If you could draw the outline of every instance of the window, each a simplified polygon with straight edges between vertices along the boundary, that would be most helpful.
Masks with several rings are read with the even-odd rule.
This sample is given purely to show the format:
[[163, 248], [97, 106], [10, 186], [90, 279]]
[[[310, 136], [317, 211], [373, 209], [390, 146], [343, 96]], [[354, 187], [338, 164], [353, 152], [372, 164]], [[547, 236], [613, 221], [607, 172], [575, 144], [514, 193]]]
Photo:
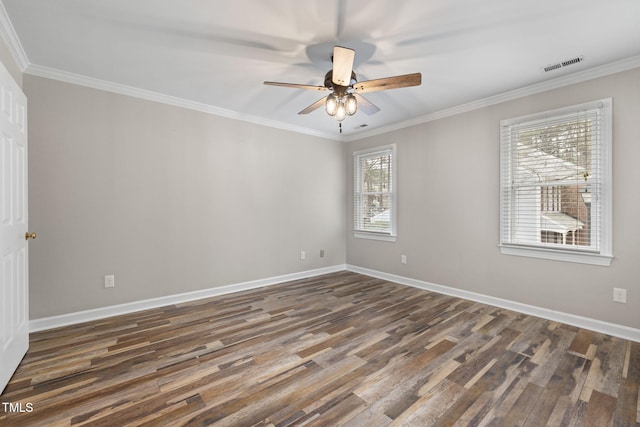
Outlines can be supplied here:
[[395, 241], [396, 204], [395, 145], [392, 145], [354, 153], [354, 235], [357, 237], [391, 241]]
[[501, 253], [609, 266], [612, 256], [611, 231], [612, 226], [611, 203], [612, 188], [611, 181], [611, 98], [562, 109], [501, 121]]

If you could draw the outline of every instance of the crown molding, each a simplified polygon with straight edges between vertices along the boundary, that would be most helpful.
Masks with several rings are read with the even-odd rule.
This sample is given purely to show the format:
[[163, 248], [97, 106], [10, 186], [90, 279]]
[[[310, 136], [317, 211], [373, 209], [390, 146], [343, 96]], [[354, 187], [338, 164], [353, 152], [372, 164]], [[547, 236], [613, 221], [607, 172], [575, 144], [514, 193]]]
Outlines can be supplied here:
[[494, 105], [543, 92], [640, 67], [640, 55], [634, 56], [608, 64], [584, 70], [564, 76], [516, 89], [407, 120], [350, 135], [337, 135], [243, 113], [160, 93], [90, 77], [30, 63], [3, 5], [0, 0], [0, 37], [4, 40], [20, 69], [24, 73], [133, 97], [247, 122], [264, 126], [337, 141], [349, 142], [387, 133]]
[[0, 36], [7, 46], [14, 60], [22, 73], [56, 80], [91, 88], [156, 102], [219, 116], [243, 121], [264, 126], [327, 139], [343, 141], [344, 137], [303, 127], [246, 114], [210, 105], [151, 91], [68, 72], [49, 67], [32, 64], [29, 60], [3, 4], [0, 0]]
[[238, 112], [161, 93], [99, 79], [38, 65], [29, 64], [23, 72], [31, 75], [55, 80], [90, 88], [118, 94], [160, 103], [205, 113], [243, 121], [259, 125], [332, 140], [343, 140], [335, 135], [260, 117]]
[[442, 110], [429, 114], [367, 131], [352, 136], [348, 136], [344, 139], [349, 142], [387, 133], [409, 127], [472, 111], [505, 102], [559, 88], [583, 82], [640, 67], [640, 54], [608, 64], [584, 70], [564, 76], [509, 91]]
[[[404, 121], [348, 136], [316, 131], [305, 127], [297, 126], [274, 120], [267, 119], [181, 98], [77, 74], [37, 65], [28, 64], [23, 72], [33, 75], [147, 100], [256, 124], [336, 141], [351, 142], [456, 115], [524, 97], [602, 77], [640, 67], [640, 54], [608, 64], [584, 70], [564, 76], [509, 91]], [[4, 27], [2, 20], [2, 9], [0, 13], [0, 27]], [[21, 47], [16, 38], [16, 43]]]
[[0, 2], [0, 36], [7, 46], [14, 60], [18, 66], [21, 72], [25, 71], [29, 64], [28, 58], [23, 48], [2, 2]]

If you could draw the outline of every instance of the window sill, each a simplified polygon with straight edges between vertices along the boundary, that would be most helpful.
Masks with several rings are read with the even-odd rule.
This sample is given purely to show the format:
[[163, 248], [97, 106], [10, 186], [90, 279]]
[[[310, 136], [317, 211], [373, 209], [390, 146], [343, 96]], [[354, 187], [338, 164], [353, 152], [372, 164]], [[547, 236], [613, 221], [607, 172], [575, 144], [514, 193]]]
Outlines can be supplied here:
[[385, 241], [390, 242], [396, 242], [397, 236], [388, 234], [376, 233], [358, 231], [354, 231], [354, 237], [359, 238], [373, 240]]
[[613, 256], [586, 252], [571, 251], [567, 251], [534, 247], [528, 247], [509, 245], [499, 245], [502, 254], [553, 260], [558, 261], [579, 263], [602, 266], [610, 266]]

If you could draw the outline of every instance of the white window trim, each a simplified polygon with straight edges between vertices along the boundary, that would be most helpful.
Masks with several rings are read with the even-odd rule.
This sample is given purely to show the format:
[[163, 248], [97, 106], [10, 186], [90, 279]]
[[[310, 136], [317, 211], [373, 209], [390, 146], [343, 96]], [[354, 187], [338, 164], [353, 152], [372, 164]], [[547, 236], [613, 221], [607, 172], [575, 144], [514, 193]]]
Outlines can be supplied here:
[[[612, 243], [612, 224], [613, 220], [612, 205], [612, 195], [613, 191], [612, 178], [613, 173], [612, 168], [612, 97], [549, 111], [500, 121], [501, 128], [521, 122], [539, 120], [581, 110], [592, 109], [600, 106], [604, 107], [601, 136], [603, 142], [600, 148], [600, 158], [601, 188], [599, 201], [601, 214], [600, 223], [600, 252], [591, 252], [587, 250], [570, 250], [505, 243], [508, 239], [504, 236], [505, 228], [502, 224], [509, 219], [505, 217], [504, 198], [502, 194], [505, 176], [504, 171], [500, 171], [501, 178], [500, 213], [500, 242], [499, 247], [502, 254], [588, 264], [602, 266], [610, 266], [613, 258]], [[501, 139], [501, 155], [504, 155], [503, 145], [505, 141]], [[505, 159], [500, 159], [501, 168]]]
[[[397, 167], [396, 144], [388, 144], [390, 145], [381, 146], [353, 152], [354, 172], [353, 176], [354, 180], [354, 193], [352, 201], [354, 213], [352, 216], [353, 226], [353, 233], [354, 237], [358, 238], [390, 242], [397, 242], [397, 236]], [[367, 231], [356, 229], [355, 215], [356, 211], [356, 187], [355, 178], [360, 176], [359, 169], [359, 157], [363, 155], [368, 155], [379, 152], [385, 152], [391, 150], [392, 162], [392, 167], [391, 211], [390, 232], [388, 233]]]

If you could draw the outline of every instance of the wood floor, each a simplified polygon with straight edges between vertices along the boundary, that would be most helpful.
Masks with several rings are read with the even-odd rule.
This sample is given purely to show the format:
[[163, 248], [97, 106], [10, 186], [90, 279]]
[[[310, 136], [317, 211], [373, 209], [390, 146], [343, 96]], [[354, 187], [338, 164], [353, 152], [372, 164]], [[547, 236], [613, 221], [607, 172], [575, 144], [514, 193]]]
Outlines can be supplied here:
[[[0, 400], [14, 404], [12, 413], [0, 405], [0, 425], [23, 426], [91, 425], [96, 426], [182, 425], [273, 426], [485, 426], [640, 426], [640, 343], [629, 341], [477, 303], [415, 289], [349, 272], [344, 272], [32, 334], [30, 350]], [[15, 412], [18, 402], [23, 412]]]

